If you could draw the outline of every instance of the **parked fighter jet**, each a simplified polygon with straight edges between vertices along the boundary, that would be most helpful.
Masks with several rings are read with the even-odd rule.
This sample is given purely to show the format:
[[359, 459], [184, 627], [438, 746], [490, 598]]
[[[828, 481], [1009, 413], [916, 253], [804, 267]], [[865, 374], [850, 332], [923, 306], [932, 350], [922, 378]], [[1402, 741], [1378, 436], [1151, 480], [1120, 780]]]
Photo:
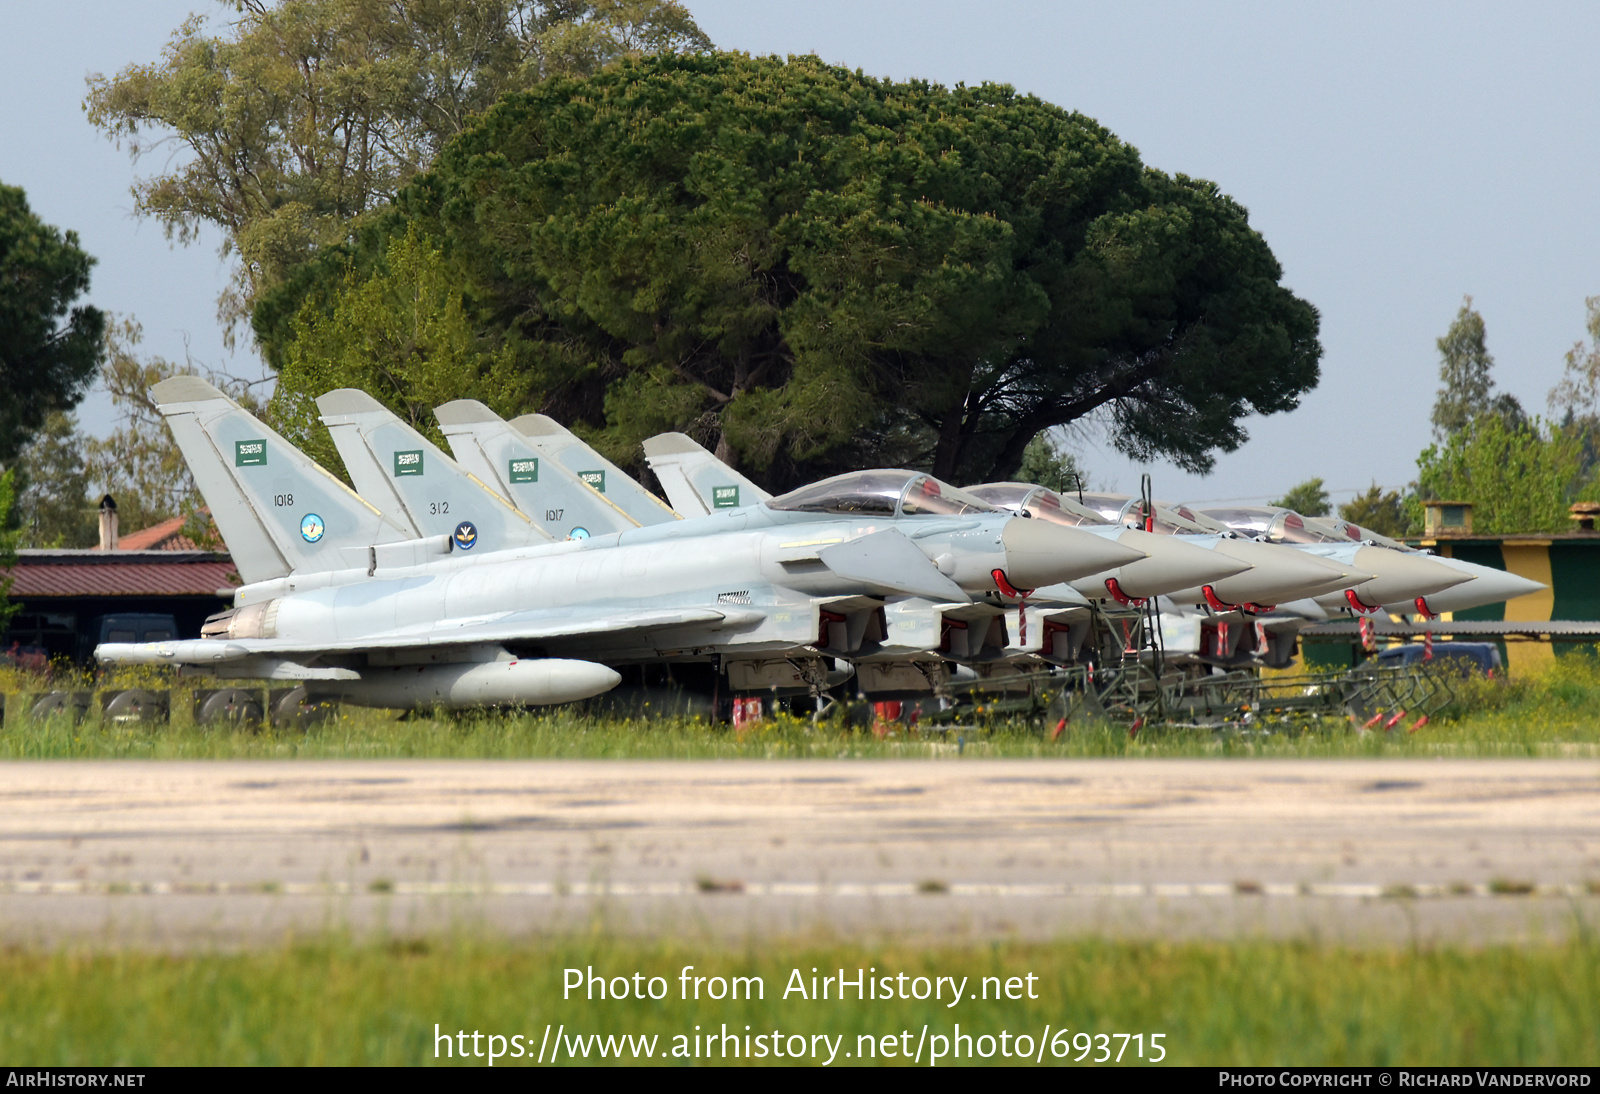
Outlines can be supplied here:
[[[1017, 652], [1045, 645], [1067, 650], [1055, 628], [1057, 612], [1044, 619], [1046, 603], [1086, 611], [1089, 603], [1066, 587], [1050, 600], [1037, 593], [1032, 609], [1020, 606], [1016, 631], [1008, 633], [1000, 604], [952, 602], [906, 595], [885, 597], [877, 627], [885, 636], [849, 652], [861, 690], [869, 694], [925, 692], [952, 675], [951, 663], [994, 666]], [[667, 434], [644, 442], [656, 477], [666, 486], [675, 510], [692, 517], [674, 536], [725, 531], [728, 521], [747, 521], [746, 509], [772, 496], [722, 463], [711, 453], [682, 434]], [[455, 451], [466, 467], [483, 467], [489, 476], [499, 473], [480, 452], [502, 462], [526, 455], [532, 445], [558, 474], [565, 469], [552, 458], [562, 454], [571, 466], [610, 466], [581, 440], [552, 423], [532, 415], [507, 424], [481, 404], [460, 400], [435, 411]], [[648, 525], [670, 511], [617, 469], [606, 477], [620, 505], [589, 491], [588, 498], [573, 498], [569, 518], [603, 523], [610, 515], [595, 510], [598, 504]], [[728, 669], [734, 690], [774, 687], [770, 677], [753, 677], [735, 662]], [[515, 494], [518, 504], [536, 518], [541, 499], [534, 484]], [[774, 656], [766, 665], [781, 676], [791, 670]]]
[[1398, 615], [1420, 615], [1425, 619], [1536, 593], [1549, 587], [1503, 570], [1429, 552], [1423, 552], [1363, 527], [1335, 518], [1306, 518], [1302, 519], [1307, 530], [1324, 533], [1336, 540], [1358, 541], [1401, 551], [1424, 554], [1433, 561], [1472, 576], [1474, 580], [1407, 602], [1389, 602], [1382, 605], [1383, 610]]
[[[448, 458], [386, 408], [361, 391], [343, 390], [324, 394], [317, 402], [357, 487], [371, 494], [386, 492], [408, 513], [448, 512], [482, 507], [485, 482]], [[938, 647], [954, 659], [971, 662], [996, 659], [1007, 645], [1001, 606], [957, 598], [907, 595], [886, 597], [880, 628], [887, 631], [892, 623], [896, 638], [865, 634], [830, 652], [847, 653], [855, 661], [871, 660], [870, 677], [882, 676], [887, 662], [919, 658], [939, 662], [929, 647]], [[549, 457], [531, 457], [544, 460], [544, 483], [565, 489], [565, 509], [554, 506], [535, 482], [519, 484], [518, 496], [537, 510], [528, 516], [563, 514], [574, 526], [568, 538], [589, 538], [588, 527], [627, 521], [622, 530], [637, 530], [629, 514]], [[456, 403], [437, 412], [453, 424], [450, 436], [471, 460], [474, 450], [494, 449], [508, 468], [526, 456], [532, 440], [479, 404]], [[805, 679], [794, 679], [795, 663], [816, 661], [815, 639], [810, 636], [793, 650], [766, 649], [762, 676], [740, 661], [728, 665], [733, 690], [787, 688], [770, 674], [790, 680], [788, 686], [808, 690]], [[698, 535], [717, 535], [748, 524], [748, 514], [724, 506], [704, 517], [677, 522], [671, 535], [683, 541]], [[560, 436], [572, 464], [594, 466], [603, 460], [580, 440], [546, 425], [539, 430], [540, 437]], [[608, 477], [610, 488], [638, 511], [641, 488], [613, 467]], [[390, 475], [400, 452], [412, 453], [427, 472]], [[851, 670], [835, 662], [827, 677], [830, 685], [848, 679]], [[656, 501], [642, 506], [646, 520], [665, 509]], [[497, 478], [498, 469], [481, 455], [477, 463]], [[449, 517], [442, 517], [430, 531], [449, 528]], [[841, 606], [830, 605], [826, 612], [840, 616]], [[863, 682], [870, 690], [878, 681]]]
[[1316, 600], [1327, 611], [1346, 607], [1361, 613], [1372, 612], [1389, 603], [1410, 603], [1476, 580], [1475, 573], [1442, 564], [1442, 560], [1419, 553], [1366, 544], [1307, 527], [1305, 518], [1292, 511], [1274, 507], [1236, 507], [1225, 509], [1201, 510], [1202, 514], [1263, 541], [1293, 545], [1301, 550], [1339, 561], [1346, 561], [1375, 573], [1375, 578], [1345, 590], [1341, 595], [1326, 595]]
[[477, 535], [423, 534], [377, 511], [206, 381], [178, 376], [152, 389], [246, 581], [231, 610], [208, 622], [201, 640], [99, 646], [102, 662], [175, 664], [223, 676], [301, 680], [312, 694], [385, 707], [561, 702], [601, 693], [620, 681], [613, 665], [649, 660], [721, 658], [749, 665], [748, 680], [760, 681], [762, 656], [786, 658], [797, 648], [847, 656], [905, 645], [888, 602], [1000, 604], [1004, 593], [1066, 581], [1136, 560], [1140, 552], [1073, 529], [1007, 515], [924, 474], [895, 471], [844, 475], [718, 518], [715, 535], [684, 520], [583, 539], [482, 552]]
[[[1075, 660], [1089, 631], [1090, 612], [1081, 597], [1099, 601], [1112, 609], [1138, 610], [1148, 598], [1171, 594], [1165, 610], [1181, 614], [1175, 603], [1201, 604], [1213, 647], [1219, 638], [1231, 656], [1247, 626], [1241, 606], [1259, 614], [1263, 606], [1342, 589], [1374, 576], [1297, 552], [1244, 540], [1220, 524], [1202, 527], [1163, 511], [1146, 522], [1151, 530], [1122, 524], [1120, 517], [1131, 499], [1119, 499], [1110, 517], [1058, 493], [1026, 484], [1006, 483], [973, 488], [969, 491], [1004, 510], [1116, 538], [1147, 553], [1147, 559], [1059, 587], [1037, 589], [1029, 596], [1028, 625], [1018, 627], [1007, 654], [1033, 654], [1062, 664]], [[665, 434], [644, 442], [647, 459], [676, 509], [704, 511], [757, 489], [691, 439], [681, 434]], [[1293, 649], [1293, 632], [1303, 622], [1296, 617], [1259, 636], [1261, 648], [1273, 643], [1280, 652]], [[1190, 639], [1197, 650], [1204, 640], [1198, 620], [1173, 616], [1172, 627], [1176, 647]]]
[[1141, 499], [1106, 493], [1085, 493], [1081, 502], [1056, 495], [1062, 506], [1082, 509], [1115, 522], [1163, 536], [1180, 537], [1184, 542], [1248, 564], [1250, 569], [1213, 583], [1173, 591], [1167, 594], [1174, 603], [1203, 605], [1215, 612], [1274, 606], [1341, 590], [1374, 575], [1357, 567], [1296, 552], [1287, 552], [1237, 537], [1224, 526], [1195, 522], [1164, 506], [1152, 505], [1150, 514], [1143, 513]]

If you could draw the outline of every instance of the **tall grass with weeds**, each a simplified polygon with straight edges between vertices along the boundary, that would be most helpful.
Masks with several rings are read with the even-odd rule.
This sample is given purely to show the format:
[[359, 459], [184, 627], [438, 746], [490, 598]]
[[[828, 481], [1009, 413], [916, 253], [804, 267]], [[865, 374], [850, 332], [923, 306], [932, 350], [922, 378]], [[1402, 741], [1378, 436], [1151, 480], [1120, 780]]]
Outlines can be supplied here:
[[[289, 758], [631, 758], [666, 759], [765, 758], [1197, 757], [1600, 756], [1600, 658], [1568, 655], [1541, 672], [1510, 681], [1475, 679], [1457, 683], [1454, 702], [1421, 728], [1364, 729], [1346, 718], [1261, 715], [1253, 721], [1217, 729], [1147, 725], [1132, 733], [1125, 724], [1089, 720], [1071, 723], [1058, 734], [1040, 721], [1006, 721], [949, 727], [890, 725], [871, 729], [784, 715], [739, 728], [683, 717], [631, 720], [587, 715], [574, 706], [528, 712], [483, 711], [458, 714], [410, 714], [348, 707], [308, 729], [196, 725], [192, 716], [192, 690], [207, 681], [175, 680], [159, 669], [121, 670], [97, 686], [171, 689], [171, 723], [152, 725], [106, 721], [94, 710], [78, 725], [65, 716], [36, 721], [13, 709], [0, 736], [0, 759], [117, 758], [200, 759]], [[8, 680], [0, 669], [0, 687], [13, 694], [46, 690], [36, 679]], [[88, 678], [51, 680], [56, 687], [90, 686]]]
[[[1150, 1034], [1161, 1034], [1166, 1063], [1182, 1065], [1594, 1065], [1600, 1062], [1600, 953], [1586, 940], [1546, 946], [1361, 950], [1299, 942], [1119, 942], [1092, 940], [954, 947], [770, 939], [743, 949], [593, 935], [512, 942], [467, 938], [364, 944], [322, 940], [245, 953], [176, 956], [134, 951], [0, 952], [0, 1056], [13, 1066], [84, 1065], [486, 1064], [485, 1056], [446, 1056], [435, 1035], [481, 1034], [520, 1035], [524, 1056], [500, 1058], [498, 1065], [529, 1065], [546, 1035], [656, 1035], [654, 1061], [669, 1062], [675, 1036], [720, 1031], [842, 1036], [836, 1063], [884, 1062], [881, 1038], [908, 1031], [914, 1047], [925, 1024], [930, 1035], [1030, 1035], [1036, 1054], [1044, 1031], [1070, 1030], [1065, 1059], [1044, 1050], [1045, 1061], [1089, 1066], [1122, 1050], [1124, 1064], [1140, 1064], [1132, 1043], [1111, 1037], [1104, 1057], [1098, 1034], [1141, 1034], [1144, 1059], [1154, 1056]], [[810, 989], [813, 969], [826, 973], [966, 977], [968, 998], [869, 1000], [783, 998], [795, 969]], [[562, 998], [565, 968], [611, 977], [660, 976], [669, 988], [665, 1000]], [[702, 977], [759, 976], [763, 998], [684, 1001], [678, 976], [685, 965]], [[1018, 999], [973, 999], [985, 977], [1020, 978]], [[865, 1035], [879, 1042], [878, 1059], [862, 1061]], [[1071, 1035], [1094, 1035], [1081, 1054]], [[591, 1043], [585, 1063], [607, 1062]], [[982, 1063], [1021, 1063], [995, 1054]]]

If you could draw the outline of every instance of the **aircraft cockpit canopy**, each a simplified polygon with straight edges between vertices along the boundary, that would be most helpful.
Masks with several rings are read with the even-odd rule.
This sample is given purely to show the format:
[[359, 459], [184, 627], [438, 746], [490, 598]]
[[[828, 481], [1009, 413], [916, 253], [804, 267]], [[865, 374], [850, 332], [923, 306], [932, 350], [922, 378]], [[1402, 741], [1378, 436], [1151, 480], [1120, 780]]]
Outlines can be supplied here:
[[1228, 530], [1188, 510], [1170, 508], [1159, 503], [1154, 504], [1154, 519], [1147, 523], [1144, 518], [1143, 501], [1139, 498], [1107, 493], [1083, 493], [1083, 504], [1112, 522], [1167, 535], [1218, 534]]
[[1347, 537], [1313, 526], [1299, 514], [1290, 510], [1268, 507], [1243, 507], [1239, 508], [1205, 510], [1204, 514], [1239, 532], [1270, 542], [1308, 544], [1342, 543], [1349, 542]]
[[1001, 509], [1010, 510], [1030, 517], [1068, 526], [1093, 525], [1103, 526], [1115, 523], [1087, 506], [1047, 488], [1024, 483], [995, 483], [969, 488], [969, 492], [980, 499]]
[[1165, 512], [1170, 512], [1174, 517], [1193, 525], [1195, 531], [1210, 534], [1234, 535], [1233, 530], [1223, 523], [1213, 519], [1185, 505], [1163, 506], [1162, 502], [1156, 502], [1158, 516]]
[[886, 469], [854, 472], [836, 476], [795, 490], [765, 502], [773, 510], [893, 517], [925, 515], [946, 516], [999, 512], [993, 506], [966, 492], [920, 472]]
[[1365, 527], [1335, 517], [1315, 518], [1306, 517], [1305, 522], [1307, 526], [1350, 541], [1372, 543], [1400, 550], [1413, 550], [1404, 544]]

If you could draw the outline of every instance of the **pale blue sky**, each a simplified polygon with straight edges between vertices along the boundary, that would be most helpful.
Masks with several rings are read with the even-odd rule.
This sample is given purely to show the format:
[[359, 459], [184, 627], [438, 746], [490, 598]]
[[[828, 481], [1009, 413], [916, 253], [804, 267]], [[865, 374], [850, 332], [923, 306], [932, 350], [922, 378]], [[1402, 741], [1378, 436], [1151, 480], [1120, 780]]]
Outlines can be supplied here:
[[[1160, 496], [1198, 499], [1267, 497], [1315, 474], [1337, 490], [1407, 482], [1429, 433], [1427, 419], [1437, 381], [1434, 344], [1468, 292], [1484, 314], [1501, 384], [1537, 411], [1560, 373], [1563, 353], [1582, 333], [1584, 296], [1600, 294], [1600, 144], [1599, 5], [1176, 3], [979, 3], [815, 0], [787, 5], [731, 0], [688, 0], [691, 12], [719, 46], [757, 53], [807, 53], [882, 77], [1005, 83], [1098, 119], [1162, 169], [1210, 178], [1246, 206], [1285, 267], [1287, 284], [1322, 313], [1323, 381], [1296, 413], [1251, 421], [1252, 441], [1200, 480], [1159, 464], [1152, 468]], [[225, 14], [200, 0], [68, 0], [41, 6], [6, 0], [0, 30], [0, 180], [25, 187], [36, 212], [76, 231], [99, 259], [92, 297], [101, 306], [142, 320], [150, 350], [181, 358], [184, 352], [244, 374], [260, 370], [248, 351], [226, 360], [214, 317], [214, 299], [225, 277], [215, 243], [170, 250], [158, 225], [130, 219], [129, 160], [90, 129], [80, 109], [85, 74], [152, 59], [189, 9]], [[1091, 439], [1082, 450], [1092, 476], [1103, 484], [1134, 490], [1140, 470]], [[109, 420], [103, 400], [85, 408], [92, 426]]]

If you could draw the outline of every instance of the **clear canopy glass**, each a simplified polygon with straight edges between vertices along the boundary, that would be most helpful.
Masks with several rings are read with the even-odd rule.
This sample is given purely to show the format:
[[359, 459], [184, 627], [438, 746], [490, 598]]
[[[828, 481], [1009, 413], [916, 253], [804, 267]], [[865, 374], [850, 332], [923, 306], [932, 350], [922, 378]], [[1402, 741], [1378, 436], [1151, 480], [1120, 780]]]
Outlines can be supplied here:
[[966, 492], [925, 474], [913, 471], [881, 469], [842, 474], [795, 490], [766, 502], [774, 510], [877, 516], [961, 515], [971, 513], [996, 513], [995, 507]]
[[[1154, 519], [1148, 523], [1149, 530], [1165, 535], [1210, 534], [1226, 533], [1227, 529], [1187, 509], [1167, 507], [1158, 502], [1154, 504]], [[1140, 498], [1108, 493], [1086, 493], [1082, 495], [1084, 505], [1111, 521], [1142, 529], [1148, 528], [1144, 517], [1144, 505]]]
[[1299, 514], [1289, 510], [1271, 507], [1241, 507], [1237, 508], [1204, 510], [1204, 514], [1239, 532], [1272, 542], [1307, 544], [1340, 543], [1350, 542], [1347, 537], [1311, 525]]
[[998, 508], [1023, 513], [1034, 518], [1068, 526], [1097, 525], [1103, 526], [1115, 523], [1087, 506], [1047, 488], [1021, 483], [997, 483], [968, 488], [969, 493]]
[[1330, 516], [1322, 518], [1304, 518], [1307, 526], [1345, 540], [1356, 542], [1374, 542], [1382, 545], [1405, 550], [1410, 550], [1405, 545], [1362, 526], [1350, 523], [1340, 518]]

